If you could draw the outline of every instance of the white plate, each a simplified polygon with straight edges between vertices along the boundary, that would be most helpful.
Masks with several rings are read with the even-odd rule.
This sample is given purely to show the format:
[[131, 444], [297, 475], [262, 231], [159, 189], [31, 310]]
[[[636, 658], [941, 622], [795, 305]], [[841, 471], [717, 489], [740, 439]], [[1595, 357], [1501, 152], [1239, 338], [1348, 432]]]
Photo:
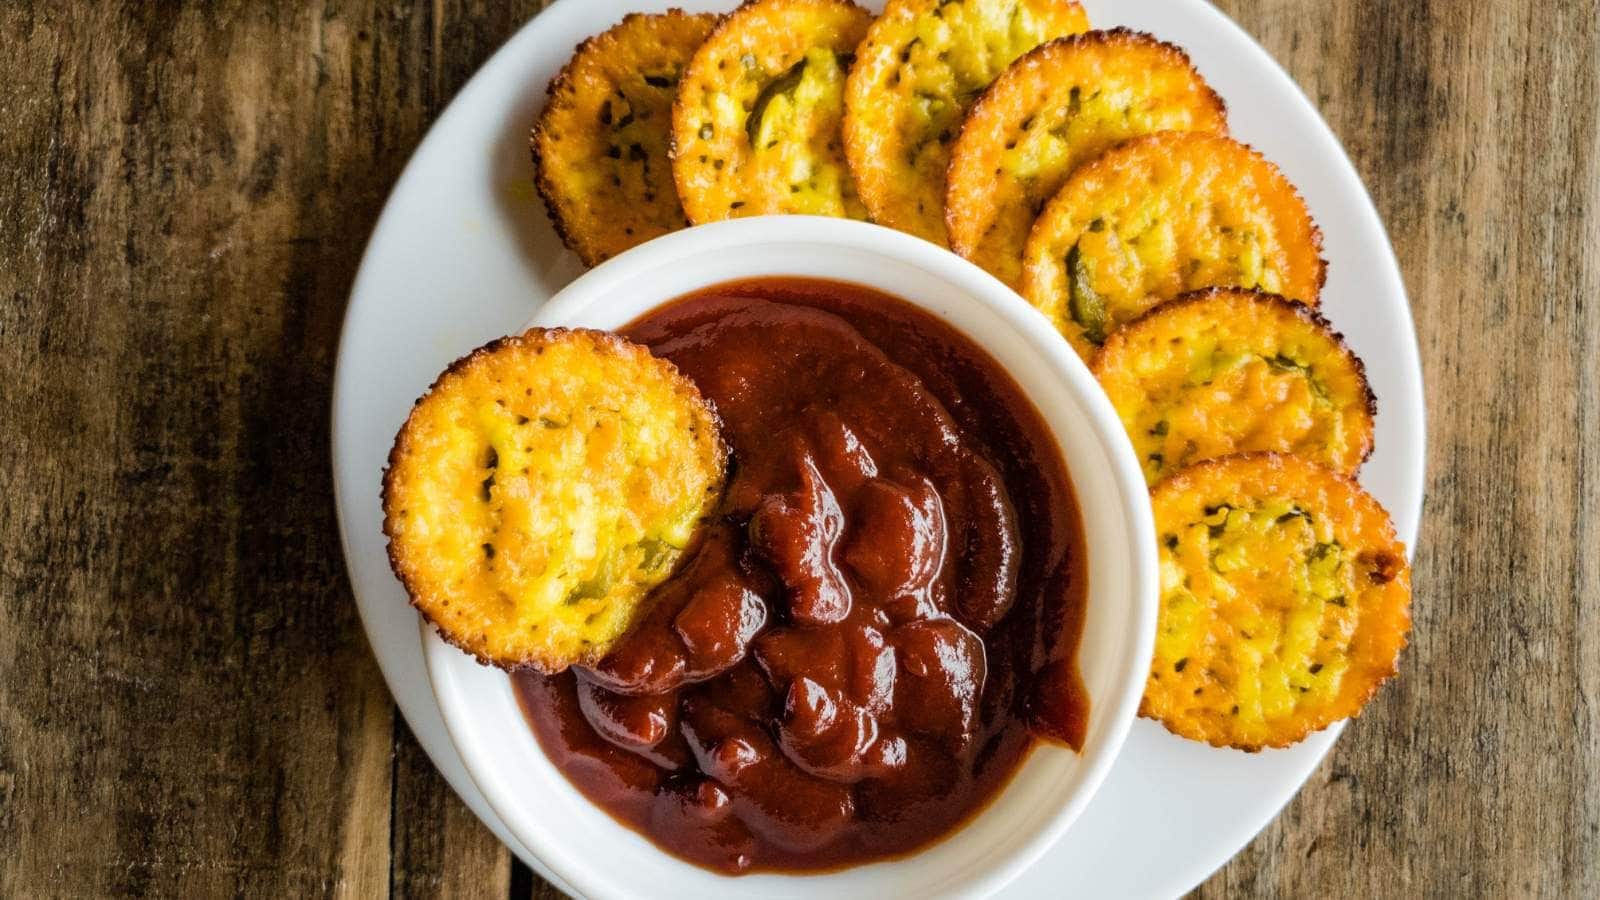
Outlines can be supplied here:
[[[413, 401], [452, 359], [525, 323], [537, 306], [582, 270], [575, 258], [561, 247], [532, 188], [525, 133], [545, 98], [545, 86], [578, 42], [634, 10], [725, 9], [733, 4], [697, 0], [564, 0], [543, 12], [515, 35], [462, 90], [424, 140], [397, 184], [370, 240], [348, 307], [335, 380], [332, 424], [335, 485], [347, 566], [371, 645], [406, 721], [447, 780], [479, 817], [524, 860], [543, 870], [508, 834], [470, 781], [446, 733], [424, 669], [419, 621], [389, 570], [381, 524], [379, 481], [390, 443]], [[1413, 544], [1422, 501], [1424, 452], [1423, 393], [1417, 347], [1403, 284], [1381, 222], [1346, 155], [1315, 109], [1275, 62], [1237, 26], [1201, 0], [1084, 0], [1097, 26], [1129, 25], [1180, 45], [1229, 104], [1231, 131], [1275, 161], [1300, 188], [1323, 232], [1330, 273], [1321, 307], [1365, 361], [1379, 404], [1375, 453], [1362, 472], [1362, 482], [1391, 511], [1402, 539]], [[1059, 896], [1066, 885], [1083, 896], [1158, 897], [1184, 894], [1244, 846], [1296, 792], [1340, 734], [1338, 725], [1288, 750], [1249, 755], [1186, 743], [1141, 720], [1096, 799], [1060, 843], [1001, 894], [1009, 898]]]

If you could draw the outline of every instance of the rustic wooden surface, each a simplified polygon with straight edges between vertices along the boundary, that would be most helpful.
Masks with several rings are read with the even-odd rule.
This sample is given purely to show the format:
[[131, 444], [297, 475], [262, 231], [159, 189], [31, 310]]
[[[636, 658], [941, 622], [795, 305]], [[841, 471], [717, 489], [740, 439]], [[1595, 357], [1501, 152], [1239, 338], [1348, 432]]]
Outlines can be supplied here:
[[[62, 4], [12, 0], [0, 11], [0, 896], [403, 895], [498, 898], [546, 894], [445, 788], [395, 712], [355, 618], [334, 529], [326, 432], [333, 350], [359, 252], [399, 168], [455, 89], [541, 2]], [[1281, 59], [1343, 138], [1388, 224], [1414, 300], [1431, 408], [1428, 497], [1417, 561], [1417, 631], [1402, 672], [1274, 825], [1199, 891], [1200, 896], [1600, 895], [1600, 279], [1600, 9], [1595, 0], [1486, 3], [1475, 0], [1225, 0], [1220, 4]]]

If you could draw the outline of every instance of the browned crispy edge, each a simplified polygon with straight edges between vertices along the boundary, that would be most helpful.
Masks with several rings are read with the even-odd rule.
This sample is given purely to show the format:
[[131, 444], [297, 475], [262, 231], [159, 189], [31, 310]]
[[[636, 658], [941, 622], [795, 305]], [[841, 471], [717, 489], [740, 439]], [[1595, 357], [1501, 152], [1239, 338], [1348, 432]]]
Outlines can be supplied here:
[[1238, 140], [1230, 135], [1222, 135], [1225, 139], [1234, 141], [1268, 165], [1276, 176], [1283, 181], [1302, 208], [1310, 228], [1309, 239], [1313, 250], [1316, 254], [1317, 268], [1314, 295], [1305, 299], [1304, 306], [1313, 307], [1320, 305], [1321, 293], [1326, 284], [1328, 269], [1328, 261], [1322, 254], [1323, 248], [1323, 235], [1321, 227], [1311, 212], [1310, 206], [1296, 183], [1288, 177], [1281, 167], [1252, 145]]
[[[1304, 303], [1308, 308], [1320, 305], [1322, 291], [1326, 284], [1328, 273], [1328, 261], [1323, 255], [1323, 232], [1298, 185], [1283, 171], [1281, 167], [1252, 145], [1239, 141], [1241, 145], [1271, 167], [1272, 171], [1286, 184], [1290, 192], [1299, 202], [1310, 228], [1309, 239], [1313, 250], [1316, 254], [1317, 266], [1314, 295], [1305, 299]], [[1229, 140], [1238, 140], [1230, 136]]]

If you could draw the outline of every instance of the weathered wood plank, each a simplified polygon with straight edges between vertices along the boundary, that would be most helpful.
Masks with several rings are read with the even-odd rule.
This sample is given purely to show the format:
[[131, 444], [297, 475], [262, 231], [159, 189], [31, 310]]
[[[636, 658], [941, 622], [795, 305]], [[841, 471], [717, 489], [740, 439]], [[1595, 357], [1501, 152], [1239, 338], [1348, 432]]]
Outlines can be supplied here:
[[395, 828], [393, 833], [390, 895], [394, 897], [429, 897], [492, 900], [507, 900], [512, 887], [512, 856], [448, 787], [401, 720], [397, 719], [394, 766], [393, 804]]
[[[481, 898], [501, 900], [513, 891], [513, 859], [504, 846], [482, 825], [448, 787], [404, 725], [397, 719], [394, 757], [393, 812], [391, 854], [391, 895], [399, 897]], [[429, 115], [436, 114], [495, 50], [550, 0], [528, 0], [510, 3], [481, 0], [436, 0], [424, 14], [427, 21], [426, 62], [408, 76], [429, 86]], [[542, 882], [529, 872], [527, 885], [542, 887]]]
[[1600, 725], [1600, 578], [1595, 551], [1600, 543], [1600, 218], [1600, 4], [1585, 2], [1538, 4], [1228, 0], [1219, 4], [1265, 44], [1309, 93], [1349, 149], [1389, 227], [1413, 300], [1424, 361], [1430, 413], [1427, 503], [1416, 568], [1416, 632], [1401, 673], [1276, 824], [1198, 893], [1202, 896], [1600, 896]]
[[14, 452], [6, 453], [4, 616], [6, 687], [1, 704], [11, 782], [0, 894], [218, 894], [269, 889], [288, 894], [369, 894], [387, 885], [390, 705], [354, 622], [331, 530], [324, 420], [332, 349], [352, 261], [345, 229], [369, 221], [393, 168], [380, 151], [393, 117], [373, 115], [358, 95], [366, 72], [316, 10], [182, 9], [171, 5], [121, 10], [98, 6], [6, 10], [5, 134], [0, 135], [6, 216], [4, 419]]
[[[504, 849], [464, 813], [403, 739], [397, 760], [393, 710], [359, 629], [342, 570], [329, 494], [326, 412], [337, 330], [360, 249], [391, 183], [433, 116], [500, 35], [445, 23], [443, 9], [354, 2], [337, 4], [6, 5], [0, 12], [0, 299], [0, 414], [8, 449], [0, 458], [0, 627], [0, 895], [381, 895], [391, 883], [391, 841], [409, 849], [428, 831], [446, 852], [398, 867], [403, 884], [446, 884], [487, 860], [486, 879], [507, 865]], [[408, 800], [391, 822], [391, 797]], [[498, 12], [503, 34], [516, 11]]]

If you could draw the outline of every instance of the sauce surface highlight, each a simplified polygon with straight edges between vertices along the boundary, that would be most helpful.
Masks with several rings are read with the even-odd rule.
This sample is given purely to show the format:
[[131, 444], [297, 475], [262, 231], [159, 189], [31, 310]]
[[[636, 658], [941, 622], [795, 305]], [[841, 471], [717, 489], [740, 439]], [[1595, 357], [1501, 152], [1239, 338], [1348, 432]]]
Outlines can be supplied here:
[[720, 285], [667, 304], [629, 325], [623, 333], [675, 363], [717, 407], [734, 462], [725, 496], [684, 565], [655, 592], [647, 618], [599, 665], [553, 676], [513, 675], [519, 699], [543, 750], [579, 790], [609, 813], [678, 857], [724, 872], [827, 869], [908, 853], [957, 829], [1000, 789], [1039, 737], [1080, 748], [1089, 706], [1075, 664], [1085, 593], [1081, 523], [1063, 462], [1039, 415], [1008, 375], [984, 351], [943, 323], [900, 300], [858, 286], [808, 279], [764, 279]]

